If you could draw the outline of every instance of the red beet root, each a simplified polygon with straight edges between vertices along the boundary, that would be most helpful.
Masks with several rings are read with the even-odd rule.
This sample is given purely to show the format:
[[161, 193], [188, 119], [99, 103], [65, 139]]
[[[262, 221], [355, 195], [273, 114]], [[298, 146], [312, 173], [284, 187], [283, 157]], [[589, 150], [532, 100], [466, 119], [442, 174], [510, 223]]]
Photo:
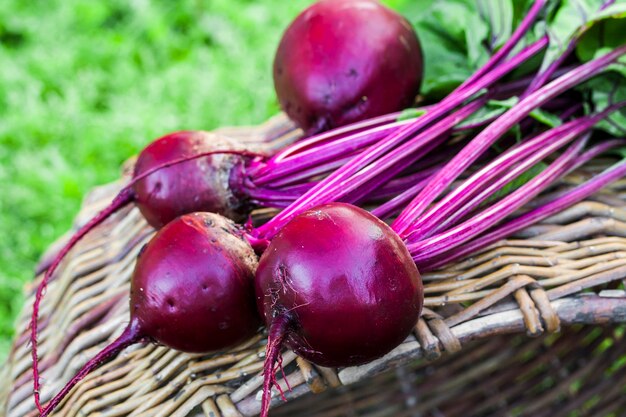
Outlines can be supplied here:
[[396, 12], [372, 0], [322, 0], [308, 8], [297, 17], [286, 30], [276, 53], [273, 70], [275, 89], [282, 108], [293, 120], [310, 133], [339, 126], [403, 109], [411, 105], [419, 90], [423, 72], [423, 62], [421, 49], [418, 39], [409, 22]]
[[175, 349], [188, 352], [204, 352], [218, 350], [241, 342], [253, 335], [260, 325], [254, 303], [253, 276], [257, 263], [257, 257], [247, 242], [241, 239], [241, 230], [232, 222], [221, 216], [210, 213], [194, 213], [183, 216], [164, 227], [142, 253], [138, 259], [131, 287], [131, 314], [137, 321], [144, 333], [148, 334], [157, 342]]
[[[234, 170], [242, 168], [244, 157], [233, 153], [218, 153], [158, 170], [133, 185], [136, 203], [142, 214], [153, 227], [159, 228], [180, 215], [197, 211], [217, 212], [236, 221], [244, 219], [248, 209], [242, 196], [235, 196], [232, 191], [241, 188], [230, 184], [237, 178], [233, 174]], [[138, 177], [146, 172], [171, 161], [213, 151], [242, 149], [237, 143], [223, 136], [201, 131], [185, 131], [170, 134], [154, 141], [141, 152], [135, 166], [134, 177]]]
[[387, 225], [364, 210], [345, 203], [334, 203], [317, 207], [297, 216], [276, 235], [260, 259], [255, 281], [258, 306], [270, 331], [265, 366], [266, 384], [263, 401], [262, 416], [269, 408], [270, 386], [282, 342], [305, 359], [323, 366], [350, 366], [365, 363], [382, 356], [400, 343], [409, 335], [419, 316], [423, 303], [423, 288], [420, 275], [406, 247], [398, 235]]
[[130, 308], [131, 316], [129, 325], [119, 338], [86, 364], [50, 402], [41, 413], [42, 417], [50, 414], [72, 387], [93, 370], [131, 344], [146, 341], [156, 342], [182, 351], [200, 353], [226, 349], [241, 343], [255, 334], [261, 323], [254, 301], [253, 279], [256, 266], [256, 255], [242, 236], [243, 232], [232, 222], [218, 215], [207, 213], [194, 213], [180, 217], [160, 230], [147, 245], [138, 258], [131, 284]]

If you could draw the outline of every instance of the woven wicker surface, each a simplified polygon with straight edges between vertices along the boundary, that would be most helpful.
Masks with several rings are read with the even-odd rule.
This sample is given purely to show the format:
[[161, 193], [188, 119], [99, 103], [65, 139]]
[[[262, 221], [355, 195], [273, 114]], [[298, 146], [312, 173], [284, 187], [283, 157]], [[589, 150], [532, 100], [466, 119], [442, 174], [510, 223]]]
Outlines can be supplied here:
[[623, 394], [626, 387], [626, 370], [623, 359], [626, 352], [622, 329], [586, 327], [567, 328], [559, 335], [544, 335], [538, 338], [499, 336], [470, 344], [461, 351], [432, 363], [424, 361], [411, 367], [401, 367], [370, 379], [315, 395], [309, 395], [281, 406], [272, 413], [273, 417], [301, 416], [334, 417], [352, 416], [383, 417], [448, 417], [515, 416], [552, 417], [593, 416], [602, 417], [626, 415], [626, 399]]
[[[626, 295], [621, 289], [626, 273], [626, 181], [622, 180], [606, 191], [542, 223], [450, 267], [424, 276], [427, 307], [412, 336], [384, 358], [363, 366], [338, 370], [314, 366], [286, 351], [282, 360], [291, 390], [285, 393], [291, 404], [283, 405], [273, 415], [459, 416], [464, 415], [564, 415], [549, 412], [557, 405], [564, 410], [585, 399], [569, 387], [582, 377], [585, 396], [593, 391], [621, 393], [626, 383], [623, 369], [607, 374], [615, 359], [624, 353], [623, 342], [601, 352], [595, 344], [612, 337], [615, 326], [598, 330], [597, 326], [626, 321]], [[152, 345], [136, 345], [90, 375], [73, 390], [56, 415], [71, 416], [254, 416], [260, 408], [259, 394], [265, 337], [261, 334], [232, 351], [209, 355], [189, 355]], [[138, 251], [154, 233], [135, 208], [124, 209], [84, 239], [61, 266], [42, 303], [40, 326], [40, 349], [44, 400], [49, 399], [88, 359], [119, 334], [128, 320], [129, 281]], [[27, 327], [35, 281], [27, 287], [28, 301], [17, 323], [18, 334], [6, 365], [0, 370], [0, 408], [8, 416], [34, 416]], [[297, 135], [282, 118], [276, 118], [258, 128], [225, 129], [221, 132], [251, 141], [271, 139], [283, 144]], [[107, 204], [125, 180], [97, 188], [86, 198], [75, 225], [80, 225]], [[602, 166], [602, 162], [570, 175], [564, 183], [578, 183]], [[297, 397], [327, 390], [324, 396], [293, 401]], [[623, 400], [599, 403], [607, 407], [623, 407]], [[553, 377], [553, 385], [540, 382], [548, 375]], [[558, 338], [550, 334], [567, 328]], [[279, 378], [283, 390], [288, 385]], [[274, 406], [283, 403], [275, 397]], [[517, 334], [543, 337], [510, 336]], [[593, 325], [581, 329], [578, 324]], [[351, 389], [339, 386], [355, 384]]]

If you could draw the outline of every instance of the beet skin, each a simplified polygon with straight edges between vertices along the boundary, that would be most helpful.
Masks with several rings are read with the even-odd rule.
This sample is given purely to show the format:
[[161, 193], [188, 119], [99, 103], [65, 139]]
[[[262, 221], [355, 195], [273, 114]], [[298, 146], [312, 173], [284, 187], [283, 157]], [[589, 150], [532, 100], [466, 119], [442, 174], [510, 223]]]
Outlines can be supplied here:
[[270, 330], [277, 317], [286, 317], [284, 343], [299, 355], [314, 363], [325, 366], [348, 366], [361, 364], [380, 357], [398, 345], [409, 335], [420, 314], [423, 302], [423, 289], [419, 273], [407, 249], [397, 234], [386, 224], [364, 210], [348, 204], [335, 203], [317, 207], [296, 217], [282, 229], [272, 241], [260, 260], [255, 282], [258, 306]]
[[232, 221], [211, 213], [193, 213], [181, 217], [162, 228], [138, 258], [131, 286], [131, 315], [143, 332], [156, 342], [178, 350], [189, 352], [206, 352], [218, 350], [242, 342], [253, 335], [261, 325], [254, 302], [253, 280], [257, 262], [257, 258], [247, 241], [241, 239], [241, 231]]
[[[135, 201], [142, 214], [151, 225], [158, 229], [180, 215], [197, 211], [203, 211], [221, 214], [236, 221], [243, 220], [248, 210], [243, 197], [234, 195], [233, 190], [239, 188], [231, 182], [238, 177], [233, 170], [242, 170], [244, 162], [243, 156], [232, 153], [218, 153], [157, 170], [134, 184], [133, 188]], [[181, 131], [164, 136], [151, 143], [139, 155], [135, 166], [134, 177], [169, 162], [199, 154], [214, 151], [233, 151], [241, 149], [240, 145], [230, 139], [220, 135], [201, 131]]]
[[310, 133], [332, 128], [403, 109], [411, 105], [419, 91], [423, 72], [423, 62], [420, 44], [416, 34], [408, 21], [396, 12], [373, 0], [323, 0], [314, 4], [300, 14], [285, 31], [276, 53], [273, 70], [275, 88], [281, 107], [299, 125]]

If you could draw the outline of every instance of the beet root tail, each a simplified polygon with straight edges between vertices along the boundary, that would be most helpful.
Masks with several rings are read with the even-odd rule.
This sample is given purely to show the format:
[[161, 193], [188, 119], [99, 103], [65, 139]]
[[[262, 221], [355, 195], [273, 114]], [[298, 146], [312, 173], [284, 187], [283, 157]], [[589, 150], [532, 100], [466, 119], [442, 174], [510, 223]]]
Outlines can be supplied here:
[[37, 333], [38, 329], [37, 325], [40, 305], [48, 283], [55, 272], [58, 266], [64, 258], [75, 245], [94, 228], [103, 222], [113, 214], [134, 200], [134, 194], [131, 187], [127, 186], [121, 191], [110, 204], [77, 231], [54, 258], [37, 288], [33, 308], [30, 325], [31, 336], [30, 334], [33, 377], [34, 399], [38, 410], [42, 414], [42, 409], [40, 401], [40, 396], [39, 371], [37, 349]]
[[139, 327], [131, 322], [121, 335], [117, 339], [107, 346], [85, 364], [77, 373], [63, 388], [59, 393], [55, 395], [49, 403], [40, 412], [40, 417], [47, 417], [58, 405], [71, 390], [75, 385], [91, 372], [118, 354], [127, 347], [140, 341], [142, 337]]
[[267, 417], [268, 415], [271, 402], [271, 391], [273, 384], [280, 390], [283, 400], [286, 400], [276, 380], [275, 376], [277, 364], [282, 364], [281, 351], [283, 343], [290, 321], [289, 317], [285, 314], [280, 314], [273, 319], [268, 332], [268, 339], [264, 364], [263, 371], [264, 380], [263, 385], [263, 391], [260, 417]]

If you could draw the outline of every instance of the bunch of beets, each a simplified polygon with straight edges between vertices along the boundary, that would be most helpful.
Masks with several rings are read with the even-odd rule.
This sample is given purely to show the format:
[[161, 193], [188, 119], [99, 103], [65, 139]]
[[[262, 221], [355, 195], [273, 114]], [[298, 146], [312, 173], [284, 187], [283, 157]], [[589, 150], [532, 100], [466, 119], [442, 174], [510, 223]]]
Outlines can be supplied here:
[[[225, 136], [199, 131], [181, 131], [164, 136], [147, 145], [136, 161], [133, 178], [106, 209], [81, 228], [47, 266], [35, 298], [31, 327], [35, 402], [42, 416], [48, 416], [83, 377], [133, 343], [158, 343], [180, 351], [202, 353], [222, 351], [242, 343], [266, 327], [267, 341], [261, 414], [267, 416], [282, 346], [318, 365], [336, 367], [354, 366], [377, 359], [401, 343], [414, 328], [424, 303], [420, 272], [439, 268], [575, 204], [626, 173], [626, 162], [621, 160], [581, 185], [543, 197], [532, 209], [522, 209], [535, 197], [554, 186], [565, 175], [598, 155], [625, 147], [625, 141], [594, 129], [626, 104], [615, 100], [600, 106], [585, 91], [590, 81], [608, 75], [626, 54], [626, 45], [617, 45], [583, 62], [572, 54], [589, 24], [582, 22], [563, 49], [553, 53], [551, 37], [546, 33], [537, 35], [537, 22], [546, 19], [547, 0], [534, 0], [509, 38], [472, 75], [443, 98], [406, 111], [417, 103], [423, 73], [422, 45], [408, 20], [373, 0], [322, 0], [301, 13], [285, 32], [277, 52], [273, 68], [276, 91], [283, 111], [303, 130], [302, 139], [278, 151], [269, 143], [251, 147]], [[131, 203], [137, 206], [148, 223], [159, 230], [139, 254], [130, 286], [130, 322], [119, 337], [94, 357], [45, 406], [41, 404], [37, 347], [37, 318], [41, 299], [60, 262], [78, 241], [117, 210]], [[275, 216], [259, 224], [241, 223], [258, 207], [275, 208]], [[598, 8], [606, 13], [613, 4], [609, 1]]]

